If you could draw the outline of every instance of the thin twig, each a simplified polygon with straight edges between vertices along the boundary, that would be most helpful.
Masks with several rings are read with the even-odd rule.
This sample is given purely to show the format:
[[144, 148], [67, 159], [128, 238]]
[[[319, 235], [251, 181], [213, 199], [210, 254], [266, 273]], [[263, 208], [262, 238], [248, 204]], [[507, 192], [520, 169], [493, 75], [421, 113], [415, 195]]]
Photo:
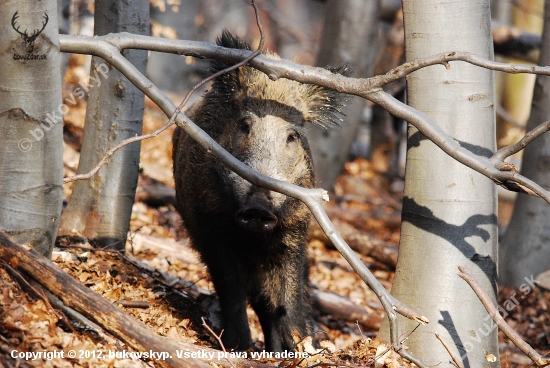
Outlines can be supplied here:
[[210, 333], [216, 338], [220, 345], [224, 353], [226, 359], [233, 368], [236, 368], [233, 362], [228, 358], [226, 349], [221, 339], [221, 335], [223, 334], [223, 329], [219, 335], [217, 335], [205, 321], [203, 317], [201, 317], [203, 324]]
[[356, 321], [355, 324], [359, 330], [361, 337], [362, 335], [363, 341], [367, 341], [367, 338], [365, 337], [361, 328], [358, 321]]
[[[430, 367], [422, 361], [407, 350], [403, 349], [402, 342], [406, 341], [416, 330], [421, 324], [420, 322], [415, 328], [408, 332], [404, 338], [400, 340], [396, 340], [392, 346], [394, 346], [394, 350], [400, 355], [404, 358], [415, 364], [421, 368], [425, 368]], [[394, 329], [397, 330], [397, 325]], [[391, 336], [391, 329], [390, 334]]]
[[456, 366], [459, 368], [464, 368], [464, 366], [448, 345], [443, 339], [440, 335], [439, 333], [435, 333], [436, 337], [437, 337], [444, 347], [448, 352]]
[[389, 348], [385, 350], [379, 354], [374, 357], [374, 361], [378, 359], [385, 354], [390, 350], [393, 348], [395, 351], [400, 352], [396, 349], [402, 350], [401, 344], [409, 338], [416, 330], [420, 325], [419, 323], [414, 329], [407, 331], [404, 332], [398, 337], [393, 342], [389, 347]]
[[502, 170], [504, 165], [503, 161], [495, 160], [486, 157], [478, 155], [462, 147], [459, 143], [449, 136], [430, 118], [424, 113], [402, 103], [386, 93], [379, 89], [368, 92], [368, 99], [379, 104], [395, 116], [404, 119], [414, 126], [427, 138], [435, 144], [451, 157], [459, 162], [489, 178], [499, 185], [506, 184], [508, 181], [516, 183], [530, 190], [530, 193], [543, 199], [550, 204], [550, 192], [545, 189], [533, 181], [513, 171]]
[[543, 75], [550, 75], [550, 67], [544, 66], [536, 66], [524, 64], [515, 64], [498, 62], [480, 57], [468, 52], [460, 52], [459, 51], [437, 54], [421, 59], [414, 60], [403, 64], [391, 70], [383, 75], [370, 78], [371, 88], [380, 87], [403, 77], [415, 71], [423, 68], [429, 66], [440, 64], [448, 69], [452, 66], [448, 62], [455, 61], [463, 61], [481, 67], [492, 70], [500, 71], [513, 74], [523, 73]]
[[539, 366], [544, 366], [550, 364], [550, 360], [543, 357], [526, 342], [507, 324], [502, 316], [501, 316], [488, 295], [484, 291], [468, 268], [465, 266], [457, 266], [461, 272], [457, 275], [465, 280], [476, 294], [497, 326], [501, 329], [508, 338], [535, 363]]

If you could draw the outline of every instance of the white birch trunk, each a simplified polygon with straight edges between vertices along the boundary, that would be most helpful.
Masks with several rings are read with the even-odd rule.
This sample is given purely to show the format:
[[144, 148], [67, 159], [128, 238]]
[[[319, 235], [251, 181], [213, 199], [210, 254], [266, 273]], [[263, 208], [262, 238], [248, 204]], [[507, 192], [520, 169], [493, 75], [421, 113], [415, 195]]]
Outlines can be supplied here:
[[[498, 356], [497, 331], [483, 306], [466, 282], [457, 276], [459, 264], [467, 266], [495, 302], [496, 296], [497, 234], [495, 185], [487, 178], [450, 158], [414, 128], [409, 127], [409, 133], [400, 250], [392, 294], [406, 304], [420, 311], [432, 322], [428, 325], [420, 327], [406, 342], [412, 353], [429, 365], [446, 364], [451, 358], [434, 333], [439, 333], [461, 359], [466, 367], [485, 367], [498, 365]], [[407, 77], [408, 104], [427, 114], [449, 134], [467, 148], [479, 154], [489, 155], [495, 148], [494, 72], [460, 62], [451, 62], [449, 70], [440, 64], [422, 69]], [[489, 4], [488, 0], [467, 1], [406, 0], [403, 2], [407, 61], [444, 52], [467, 51], [489, 59], [493, 59]], [[400, 317], [400, 334], [415, 327], [415, 323]], [[484, 352], [496, 356], [497, 360], [494, 364], [486, 361]]]
[[67, 106], [62, 105], [57, 10], [57, 0], [41, 1], [0, 1], [0, 46], [2, 50], [0, 57], [0, 229], [8, 233], [19, 243], [29, 243], [40, 253], [49, 256], [57, 233], [62, 204], [63, 159], [62, 116]]

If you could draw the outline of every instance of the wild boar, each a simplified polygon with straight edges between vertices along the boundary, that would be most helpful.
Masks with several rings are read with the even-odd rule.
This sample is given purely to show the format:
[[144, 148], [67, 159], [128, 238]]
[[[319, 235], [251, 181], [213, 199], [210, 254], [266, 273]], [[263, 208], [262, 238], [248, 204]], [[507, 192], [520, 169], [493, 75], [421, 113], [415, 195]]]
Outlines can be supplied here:
[[[227, 168], [178, 127], [173, 137], [173, 154], [177, 209], [181, 215], [193, 245], [206, 265], [220, 301], [223, 327], [222, 340], [226, 348], [244, 350], [251, 348], [251, 339], [246, 310], [248, 300], [258, 317], [264, 333], [266, 350], [277, 351], [292, 349], [294, 345], [293, 334], [305, 337], [312, 332], [313, 321], [308, 286], [307, 230], [310, 217], [308, 208], [300, 200], [254, 186]], [[338, 120], [342, 99], [335, 90], [284, 79], [272, 81], [264, 74], [248, 66], [243, 67], [216, 78], [207, 92], [192, 108], [189, 117], [225, 149], [245, 164], [262, 174], [308, 188], [314, 187], [314, 171], [309, 147], [304, 131], [309, 123], [331, 126]], [[219, 46], [250, 50], [250, 46], [225, 30], [216, 42]], [[227, 64], [212, 62], [213, 73], [226, 68]], [[267, 55], [276, 60], [277, 55]], [[334, 71], [344, 72], [343, 68]]]

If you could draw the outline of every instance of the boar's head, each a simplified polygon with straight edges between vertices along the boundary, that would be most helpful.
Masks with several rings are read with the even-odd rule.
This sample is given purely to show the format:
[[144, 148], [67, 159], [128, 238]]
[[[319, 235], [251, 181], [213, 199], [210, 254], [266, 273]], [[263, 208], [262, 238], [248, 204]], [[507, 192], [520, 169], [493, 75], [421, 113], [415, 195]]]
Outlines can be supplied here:
[[[286, 79], [270, 80], [267, 75], [249, 66], [244, 66], [215, 79], [210, 89], [205, 95], [199, 108], [202, 121], [197, 122], [222, 146], [235, 157], [253, 169], [267, 176], [304, 187], [314, 187], [314, 173], [311, 155], [305, 131], [310, 123], [327, 128], [337, 123], [343, 99], [336, 91], [310, 84], [305, 84]], [[309, 219], [305, 206], [293, 198], [255, 186], [226, 168], [221, 175], [226, 193], [235, 205], [231, 210], [238, 225], [245, 230], [262, 233], [270, 232], [279, 227], [286, 227], [298, 221]], [[250, 50], [250, 46], [225, 30], [217, 41], [219, 46]], [[212, 62], [212, 72], [224, 69], [229, 65], [219, 62]], [[343, 67], [331, 70], [344, 74], [348, 68]], [[270, 58], [279, 59], [278, 55], [270, 54]]]

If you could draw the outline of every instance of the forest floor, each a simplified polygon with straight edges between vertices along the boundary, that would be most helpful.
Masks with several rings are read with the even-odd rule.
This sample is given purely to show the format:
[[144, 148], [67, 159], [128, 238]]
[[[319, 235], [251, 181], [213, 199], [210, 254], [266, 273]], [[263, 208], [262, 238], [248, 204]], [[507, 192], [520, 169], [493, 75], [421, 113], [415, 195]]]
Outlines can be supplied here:
[[[52, 257], [56, 264], [81, 283], [113, 303], [160, 335], [205, 348], [220, 348], [215, 336], [203, 325], [202, 316], [209, 325], [216, 326], [214, 290], [204, 266], [190, 247], [173, 204], [173, 187], [170, 130], [157, 137], [143, 142], [139, 183], [131, 221], [131, 229], [124, 256], [117, 253], [93, 250], [85, 239], [79, 242], [59, 241]], [[324, 351], [305, 360], [265, 358], [255, 360], [273, 366], [312, 366], [316, 365], [383, 366], [410, 366], [375, 338], [385, 314], [379, 300], [328, 241], [316, 224], [312, 223], [308, 246], [311, 265], [310, 278], [316, 301], [315, 316], [321, 328], [327, 332], [330, 342], [323, 343]], [[68, 326], [61, 314], [42, 300], [23, 290], [13, 275], [0, 266], [0, 367], [157, 367], [161, 364], [153, 359], [148, 361], [131, 357], [115, 357], [107, 353], [133, 350], [109, 333], [73, 322]], [[399, 182], [390, 183], [384, 176], [375, 172], [369, 161], [358, 159], [347, 164], [326, 207], [329, 215], [348, 243], [357, 250], [360, 258], [387, 289], [391, 290], [400, 233], [401, 192]], [[543, 354], [550, 352], [550, 292], [538, 287], [511, 310], [506, 320], [532, 346]], [[78, 162], [86, 104], [80, 103], [65, 114], [65, 176], [74, 175]], [[506, 367], [531, 365], [531, 361], [514, 346], [503, 334], [499, 333], [501, 365]], [[167, 118], [148, 102], [145, 113], [144, 132], [150, 132], [164, 124]], [[49, 352], [70, 350], [81, 352], [75, 357], [56, 357], [32, 360], [23, 358], [18, 352]], [[249, 319], [256, 352], [263, 349], [263, 336], [256, 315], [249, 309]], [[517, 291], [512, 288], [500, 288], [498, 305], [505, 305]], [[300, 349], [313, 352], [307, 340], [301, 343]], [[72, 185], [65, 185], [65, 198], [69, 199]], [[208, 363], [214, 367], [223, 363], [214, 359]]]

